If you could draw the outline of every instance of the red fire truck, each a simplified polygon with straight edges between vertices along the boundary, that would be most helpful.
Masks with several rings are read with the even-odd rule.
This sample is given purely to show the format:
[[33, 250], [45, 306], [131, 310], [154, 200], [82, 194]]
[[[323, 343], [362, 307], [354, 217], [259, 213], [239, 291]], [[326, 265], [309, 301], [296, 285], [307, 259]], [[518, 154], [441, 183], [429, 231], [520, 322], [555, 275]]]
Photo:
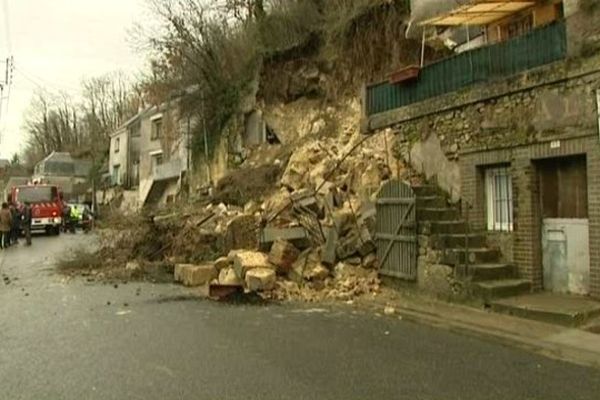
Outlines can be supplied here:
[[13, 187], [9, 196], [9, 200], [16, 204], [18, 209], [22, 209], [25, 203], [30, 203], [32, 214], [32, 231], [37, 231], [44, 230], [47, 234], [59, 235], [62, 223], [63, 205], [63, 198], [62, 193], [57, 186], [45, 184], [30, 184], [26, 185]]

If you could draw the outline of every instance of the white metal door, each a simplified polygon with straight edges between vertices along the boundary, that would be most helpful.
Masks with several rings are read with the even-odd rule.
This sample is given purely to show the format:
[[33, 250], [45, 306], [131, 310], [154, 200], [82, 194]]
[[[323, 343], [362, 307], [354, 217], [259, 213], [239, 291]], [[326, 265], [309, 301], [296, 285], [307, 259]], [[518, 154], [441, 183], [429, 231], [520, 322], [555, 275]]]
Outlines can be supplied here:
[[553, 292], [579, 294], [584, 295], [589, 293], [590, 268], [589, 253], [589, 225], [587, 219], [565, 219], [549, 218], [543, 220], [542, 244], [543, 248], [543, 270], [544, 288]]

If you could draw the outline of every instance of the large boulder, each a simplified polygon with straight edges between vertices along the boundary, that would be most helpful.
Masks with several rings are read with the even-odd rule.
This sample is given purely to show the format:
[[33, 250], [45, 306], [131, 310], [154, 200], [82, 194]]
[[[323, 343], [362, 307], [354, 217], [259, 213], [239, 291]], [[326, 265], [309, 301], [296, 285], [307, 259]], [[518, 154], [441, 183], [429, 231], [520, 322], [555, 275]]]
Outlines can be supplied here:
[[265, 268], [257, 268], [249, 270], [246, 274], [245, 277], [246, 288], [250, 291], [266, 291], [275, 289], [276, 279], [276, 274], [273, 269]]
[[299, 255], [298, 259], [294, 262], [292, 266], [287, 275], [288, 279], [297, 283], [301, 283], [305, 277], [308, 272], [314, 270], [315, 267], [321, 264], [319, 251], [311, 249], [307, 249]]
[[226, 251], [234, 249], [258, 249], [258, 219], [253, 215], [243, 214], [245, 215], [240, 215], [230, 220], [226, 227], [224, 242], [224, 247]]
[[230, 267], [223, 269], [219, 272], [218, 282], [220, 285], [235, 286], [243, 286], [243, 280], [238, 277], [233, 268]]
[[285, 274], [288, 273], [294, 263], [298, 258], [300, 252], [295, 246], [288, 242], [284, 240], [278, 240], [274, 242], [268, 257], [269, 262], [276, 266], [279, 273]]
[[214, 263], [215, 268], [219, 271], [223, 271], [222, 270], [227, 268], [230, 267], [231, 263], [228, 257], [219, 257]]
[[276, 268], [269, 262], [267, 254], [254, 251], [242, 251], [234, 253], [236, 254], [233, 257], [233, 267], [237, 276], [243, 279], [245, 278], [247, 272], [253, 269], [261, 268], [274, 270]]
[[191, 287], [201, 286], [207, 284], [218, 276], [218, 273], [213, 264], [198, 265], [186, 264], [176, 264], [174, 272], [174, 277], [176, 282], [181, 282], [183, 285]]

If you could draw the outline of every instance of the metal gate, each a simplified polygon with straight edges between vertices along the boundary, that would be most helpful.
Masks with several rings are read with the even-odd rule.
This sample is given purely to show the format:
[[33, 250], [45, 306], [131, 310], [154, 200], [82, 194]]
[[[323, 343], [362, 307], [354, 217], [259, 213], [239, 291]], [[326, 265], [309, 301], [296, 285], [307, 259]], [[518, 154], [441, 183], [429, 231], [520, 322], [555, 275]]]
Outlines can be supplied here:
[[377, 253], [380, 269], [382, 275], [411, 280], [417, 280], [417, 246], [416, 223], [416, 197], [411, 187], [404, 183], [397, 181], [390, 181], [382, 187], [377, 197], [377, 212], [376, 235]]

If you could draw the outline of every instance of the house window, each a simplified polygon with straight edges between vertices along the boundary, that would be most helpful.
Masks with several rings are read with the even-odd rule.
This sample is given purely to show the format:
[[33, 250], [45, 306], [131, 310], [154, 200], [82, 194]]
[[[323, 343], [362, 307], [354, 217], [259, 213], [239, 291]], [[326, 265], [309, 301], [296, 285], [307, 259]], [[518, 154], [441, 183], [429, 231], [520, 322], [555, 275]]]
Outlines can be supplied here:
[[151, 155], [152, 167], [154, 169], [159, 166], [163, 163], [163, 154], [161, 153], [157, 154]]
[[509, 232], [513, 230], [513, 201], [512, 180], [509, 170], [507, 166], [490, 168], [485, 170], [485, 182], [487, 206], [487, 218], [488, 230], [493, 231], [502, 231]]
[[162, 119], [160, 118], [152, 121], [152, 125], [151, 140], [156, 140], [162, 137]]
[[114, 153], [118, 153], [120, 148], [120, 138], [116, 138], [115, 140], [114, 149]]
[[533, 26], [533, 15], [531, 13], [527, 15], [519, 18], [506, 24], [504, 30], [505, 35], [505, 39], [509, 39], [521, 36], [532, 30]]
[[141, 126], [140, 122], [135, 122], [129, 129], [129, 135], [132, 137], [139, 137], [141, 134]]
[[120, 165], [114, 165], [113, 168], [112, 179], [112, 183], [115, 185], [121, 185], [121, 180]]

